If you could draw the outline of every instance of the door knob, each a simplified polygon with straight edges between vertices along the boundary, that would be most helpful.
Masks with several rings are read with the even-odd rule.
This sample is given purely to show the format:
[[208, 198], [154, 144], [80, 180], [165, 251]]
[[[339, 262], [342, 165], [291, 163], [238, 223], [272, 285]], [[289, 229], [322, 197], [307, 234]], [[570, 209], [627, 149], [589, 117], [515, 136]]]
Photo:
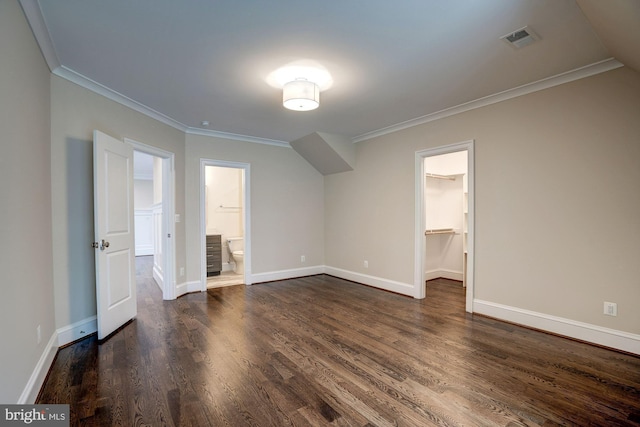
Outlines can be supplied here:
[[104, 251], [104, 250], [110, 246], [109, 242], [102, 239], [101, 243], [100, 244], [100, 249]]

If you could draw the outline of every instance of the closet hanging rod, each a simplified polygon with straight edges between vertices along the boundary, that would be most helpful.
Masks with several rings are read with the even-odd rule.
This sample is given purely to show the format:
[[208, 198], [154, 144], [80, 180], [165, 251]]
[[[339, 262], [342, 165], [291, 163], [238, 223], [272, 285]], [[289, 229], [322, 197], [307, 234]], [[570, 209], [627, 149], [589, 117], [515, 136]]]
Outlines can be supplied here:
[[425, 230], [425, 235], [444, 234], [457, 234], [454, 229], [450, 228], [445, 228], [447, 229], [429, 229]]
[[429, 178], [441, 179], [452, 180], [456, 180], [456, 177], [454, 176], [440, 175], [436, 174], [426, 173], [426, 177]]

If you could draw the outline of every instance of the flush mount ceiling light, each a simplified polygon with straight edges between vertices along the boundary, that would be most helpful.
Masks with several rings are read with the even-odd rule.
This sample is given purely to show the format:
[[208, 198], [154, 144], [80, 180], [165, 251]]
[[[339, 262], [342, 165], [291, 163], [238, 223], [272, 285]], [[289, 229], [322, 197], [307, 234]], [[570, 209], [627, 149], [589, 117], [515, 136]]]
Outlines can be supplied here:
[[277, 69], [269, 74], [266, 78], [267, 85], [283, 90], [283, 104], [285, 108], [297, 111], [309, 111], [318, 108], [319, 104], [319, 94], [332, 86], [333, 80], [329, 72], [322, 66], [316, 62], [311, 60], [298, 60]]
[[283, 87], [283, 104], [285, 108], [296, 111], [309, 111], [318, 108], [319, 104], [319, 88], [317, 84], [304, 78], [296, 78], [295, 80], [285, 83]]

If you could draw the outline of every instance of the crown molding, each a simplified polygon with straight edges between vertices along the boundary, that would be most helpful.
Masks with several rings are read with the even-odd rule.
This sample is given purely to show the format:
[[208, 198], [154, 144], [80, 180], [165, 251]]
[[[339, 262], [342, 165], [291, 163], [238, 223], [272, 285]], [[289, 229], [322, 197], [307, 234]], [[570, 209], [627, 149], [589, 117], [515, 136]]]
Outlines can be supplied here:
[[145, 105], [109, 88], [70, 69], [64, 66], [60, 66], [52, 71], [53, 74], [109, 99], [132, 109], [147, 116], [181, 131], [186, 132], [187, 126], [157, 111], [150, 108]]
[[211, 130], [205, 130], [197, 128], [189, 127], [145, 105], [107, 87], [74, 71], [63, 66], [60, 66], [52, 71], [53, 74], [69, 81], [147, 116], [160, 122], [170, 126], [187, 134], [192, 134], [248, 142], [287, 147], [291, 148], [288, 142], [257, 137]]
[[[45, 60], [49, 68], [53, 74], [65, 79], [181, 131], [190, 134], [220, 138], [285, 147], [290, 147], [288, 142], [225, 132], [189, 127], [171, 118], [84, 76], [62, 65], [59, 59], [41, 11], [38, 0], [19, 0], [21, 6]], [[605, 60], [557, 75], [501, 92], [413, 119], [359, 135], [352, 138], [352, 142], [356, 143], [465, 112], [552, 87], [622, 67], [624, 65], [613, 58]]]
[[534, 82], [488, 96], [423, 116], [373, 131], [362, 134], [352, 138], [352, 142], [356, 143], [437, 120], [507, 100], [591, 76], [612, 70], [623, 66], [623, 64], [613, 58], [610, 58], [605, 60]]
[[186, 133], [242, 141], [272, 145], [291, 148], [288, 142], [236, 134], [188, 127], [182, 123], [120, 93], [109, 88], [61, 64], [50, 34], [42, 13], [38, 0], [19, 0], [28, 23], [50, 71], [55, 75], [78, 85], [167, 125]]
[[49, 31], [42, 13], [38, 0], [20, 0], [20, 4], [38, 45], [52, 74], [72, 82], [78, 85], [148, 116], [168, 125], [184, 132], [187, 127], [179, 122], [113, 90], [82, 75], [62, 65], [59, 59]]
[[244, 135], [212, 130], [207, 130], [199, 128], [189, 127], [186, 131], [187, 134], [204, 136], [220, 138], [240, 141], [263, 144], [282, 147], [291, 148], [290, 144], [285, 141], [276, 140]]
[[291, 148], [288, 142], [244, 135], [211, 130], [205, 130], [197, 128], [189, 127], [143, 104], [113, 90], [78, 73], [61, 65], [51, 72], [58, 76], [98, 94], [136, 111], [160, 122], [170, 126], [187, 134], [192, 134], [255, 143], [257, 143]]
[[20, 0], [20, 4], [37, 43], [51, 72], [61, 66], [57, 53], [54, 46], [47, 26], [46, 25], [40, 6], [37, 0]]

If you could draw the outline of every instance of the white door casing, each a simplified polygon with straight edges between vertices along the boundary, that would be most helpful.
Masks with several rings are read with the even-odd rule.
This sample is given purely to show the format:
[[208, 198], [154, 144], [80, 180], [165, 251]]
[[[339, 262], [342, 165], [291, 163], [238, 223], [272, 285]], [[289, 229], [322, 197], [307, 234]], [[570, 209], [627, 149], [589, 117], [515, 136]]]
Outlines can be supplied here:
[[133, 147], [134, 151], [142, 152], [162, 159], [162, 219], [161, 230], [162, 241], [160, 244], [164, 251], [162, 259], [162, 286], [164, 300], [172, 300], [177, 298], [175, 267], [175, 226], [174, 217], [175, 219], [175, 154], [171, 152], [124, 137], [124, 142]]
[[205, 171], [207, 166], [235, 168], [243, 170], [243, 214], [244, 246], [244, 281], [245, 285], [253, 285], [253, 280], [251, 266], [251, 195], [250, 184], [251, 180], [249, 163], [234, 162], [228, 161], [200, 158], [200, 226], [199, 230], [200, 238], [201, 276], [200, 283], [200, 289], [203, 293], [207, 288], [206, 263], [206, 182]]
[[415, 298], [421, 299], [426, 297], [426, 289], [424, 265], [425, 255], [425, 209], [424, 178], [425, 174], [424, 159], [428, 157], [462, 151], [466, 151], [468, 156], [467, 171], [468, 195], [468, 229], [466, 289], [465, 310], [473, 314], [473, 309], [475, 282], [475, 167], [474, 140], [470, 140], [445, 146], [422, 150], [415, 153], [415, 213], [414, 280]]
[[134, 211], [133, 206], [133, 148], [129, 145], [94, 129], [94, 219], [95, 241], [97, 315], [98, 339], [101, 341], [137, 315], [137, 307], [135, 273]]

